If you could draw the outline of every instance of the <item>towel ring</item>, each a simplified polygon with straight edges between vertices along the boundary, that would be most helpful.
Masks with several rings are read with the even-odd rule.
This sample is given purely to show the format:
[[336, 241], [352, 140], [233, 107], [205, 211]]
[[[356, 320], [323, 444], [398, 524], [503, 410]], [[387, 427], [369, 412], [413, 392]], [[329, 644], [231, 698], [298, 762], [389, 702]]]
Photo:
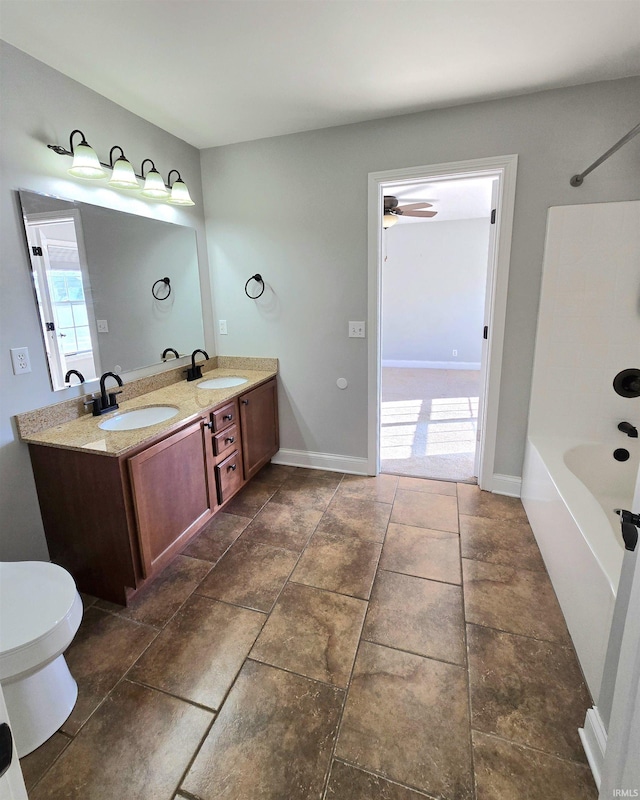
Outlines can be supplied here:
[[[152, 294], [154, 298], [160, 301], [166, 300], [171, 294], [171, 290], [170, 279], [166, 277], [156, 281], [152, 287]], [[159, 295], [157, 290], [158, 284], [162, 284], [166, 288], [166, 293], [162, 295]]]
[[[256, 273], [256, 274], [250, 277], [247, 281], [244, 288], [245, 294], [251, 299], [257, 299], [263, 295], [265, 288], [265, 284], [263, 279], [260, 274]], [[254, 280], [262, 285], [261, 291], [256, 295], [250, 295], [248, 291], [248, 284], [253, 280]]]

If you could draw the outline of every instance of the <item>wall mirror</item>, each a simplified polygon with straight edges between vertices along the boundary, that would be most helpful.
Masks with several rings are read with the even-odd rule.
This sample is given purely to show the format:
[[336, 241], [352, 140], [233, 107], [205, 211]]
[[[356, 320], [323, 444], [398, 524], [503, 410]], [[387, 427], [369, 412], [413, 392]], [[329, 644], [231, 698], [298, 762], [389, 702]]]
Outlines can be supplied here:
[[20, 198], [35, 292], [53, 391], [66, 388], [65, 376], [70, 369], [78, 370], [89, 382], [108, 370], [123, 373], [161, 363], [163, 350], [173, 347], [182, 356], [203, 345], [204, 337], [196, 239], [196, 231], [190, 228], [93, 205], [20, 190]]

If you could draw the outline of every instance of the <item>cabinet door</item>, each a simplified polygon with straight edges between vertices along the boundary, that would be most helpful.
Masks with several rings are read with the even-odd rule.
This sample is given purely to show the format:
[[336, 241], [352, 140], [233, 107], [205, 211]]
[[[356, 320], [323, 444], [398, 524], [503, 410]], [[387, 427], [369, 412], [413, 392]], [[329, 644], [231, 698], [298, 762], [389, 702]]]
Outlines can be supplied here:
[[248, 480], [275, 455], [279, 448], [276, 380], [272, 379], [240, 397], [240, 409], [241, 431], [245, 480]]
[[162, 568], [214, 512], [216, 504], [212, 465], [211, 438], [203, 419], [198, 421], [129, 459], [129, 465], [144, 574], [148, 577]]

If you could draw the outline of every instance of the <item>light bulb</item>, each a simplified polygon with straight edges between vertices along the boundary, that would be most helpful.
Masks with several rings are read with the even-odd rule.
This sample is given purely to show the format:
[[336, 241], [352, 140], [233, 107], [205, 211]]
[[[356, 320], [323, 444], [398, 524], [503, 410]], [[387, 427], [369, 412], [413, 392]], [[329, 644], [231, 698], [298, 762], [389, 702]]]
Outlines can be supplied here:
[[181, 180], [176, 180], [173, 184], [170, 197], [168, 198], [167, 202], [171, 204], [189, 206], [193, 206], [195, 204], [190, 197], [188, 189], [185, 183]]
[[146, 197], [159, 199], [169, 197], [170, 193], [165, 185], [161, 176], [157, 171], [152, 169], [147, 173], [144, 187], [141, 194]]
[[100, 163], [95, 151], [87, 144], [78, 144], [73, 151], [73, 162], [71, 167], [68, 171], [72, 176], [85, 179], [98, 179], [106, 177], [107, 173]]
[[384, 214], [383, 219], [383, 228], [387, 229], [387, 228], [391, 227], [396, 224], [398, 220], [397, 215], [393, 214]]
[[131, 165], [125, 158], [121, 157], [116, 160], [114, 165], [111, 179], [108, 181], [108, 185], [114, 188], [125, 189], [133, 189], [135, 190], [140, 188], [137, 178]]

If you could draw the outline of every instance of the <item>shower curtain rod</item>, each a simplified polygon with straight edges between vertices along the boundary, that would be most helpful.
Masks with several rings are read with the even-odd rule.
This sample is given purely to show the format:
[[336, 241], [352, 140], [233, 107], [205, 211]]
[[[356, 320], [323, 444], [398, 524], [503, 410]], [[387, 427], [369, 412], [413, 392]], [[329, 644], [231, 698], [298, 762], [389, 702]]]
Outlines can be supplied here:
[[640, 123], [639, 123], [608, 150], [585, 170], [582, 173], [574, 175], [570, 180], [570, 186], [577, 187], [582, 185], [584, 177], [590, 173], [627, 142], [640, 132]]

